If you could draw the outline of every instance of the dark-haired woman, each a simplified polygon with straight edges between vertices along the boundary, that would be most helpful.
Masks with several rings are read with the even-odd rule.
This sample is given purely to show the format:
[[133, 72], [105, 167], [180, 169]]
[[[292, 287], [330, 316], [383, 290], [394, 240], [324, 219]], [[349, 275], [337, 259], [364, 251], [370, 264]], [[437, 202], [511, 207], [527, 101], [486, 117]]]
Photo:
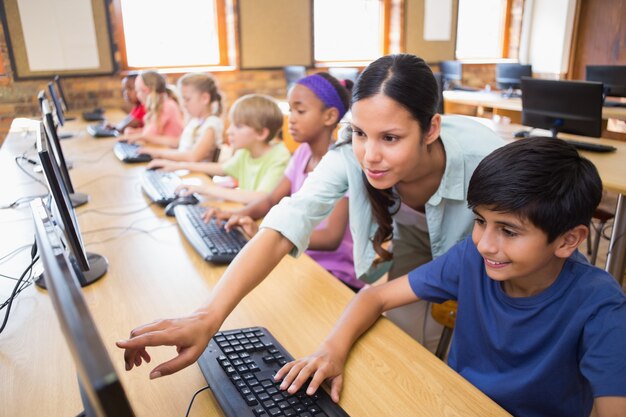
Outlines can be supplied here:
[[[178, 319], [159, 321], [134, 329], [129, 340], [118, 342], [118, 346], [126, 350], [125, 359], [128, 369], [148, 358], [146, 347], [164, 344], [177, 345], [178, 356], [158, 366], [149, 374], [154, 378], [173, 373], [196, 361], [214, 334], [241, 299], [265, 278], [286, 254], [298, 255], [305, 250], [314, 227], [330, 214], [336, 202], [349, 193], [349, 214], [356, 275], [366, 281], [374, 280], [387, 270], [392, 279], [442, 254], [470, 232], [474, 217], [466, 202], [467, 186], [474, 169], [481, 159], [504, 143], [490, 129], [470, 119], [458, 116], [443, 117], [436, 113], [438, 98], [437, 84], [431, 70], [423, 60], [412, 55], [402, 54], [382, 57], [370, 64], [359, 77], [352, 92], [351, 144], [340, 145], [326, 154], [298, 192], [272, 209], [263, 222], [261, 230], [230, 265], [212, 292], [207, 304], [189, 316]], [[409, 319], [408, 325], [403, 327], [420, 341], [427, 314], [426, 302], [414, 308], [421, 311], [390, 312]], [[393, 255], [383, 247], [383, 243], [392, 239]]]

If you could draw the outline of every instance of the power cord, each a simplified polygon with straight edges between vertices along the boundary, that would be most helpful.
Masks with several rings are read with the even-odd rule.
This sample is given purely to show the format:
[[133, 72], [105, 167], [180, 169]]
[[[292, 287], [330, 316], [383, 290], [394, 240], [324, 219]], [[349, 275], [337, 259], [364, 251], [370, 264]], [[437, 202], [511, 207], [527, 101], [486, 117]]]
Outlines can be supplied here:
[[197, 395], [202, 392], [208, 389], [210, 389], [210, 386], [208, 385], [204, 387], [195, 392], [191, 400], [186, 413], [184, 417], [188, 417], [194, 401]]
[[29, 177], [43, 186], [47, 189], [47, 184], [42, 181], [27, 171], [20, 163], [20, 161], [25, 161], [29, 163], [35, 165], [39, 165], [36, 161], [31, 159], [24, 155], [20, 155], [15, 157], [15, 161], [19, 169], [23, 172]]
[[48, 196], [48, 194], [40, 194], [42, 195], [38, 195], [21, 197], [9, 204], [4, 206], [0, 206], [0, 210], [7, 209], [13, 209], [19, 207], [20, 205], [28, 203], [33, 200], [39, 198], [44, 198]]
[[97, 209], [89, 209], [78, 212], [78, 216], [82, 216], [83, 214], [90, 213], [94, 213], [102, 215], [111, 216], [123, 216], [133, 214], [140, 212], [149, 208], [156, 203], [153, 201], [148, 204], [138, 209], [134, 209], [129, 211], [123, 212], [110, 212], [104, 211]]
[[33, 267], [39, 259], [37, 255], [37, 246], [35, 241], [31, 248], [31, 262], [18, 279], [14, 288], [9, 298], [0, 305], [0, 311], [6, 307], [7, 309], [2, 324], [0, 327], [0, 334], [3, 332], [7, 324], [13, 302], [19, 293], [32, 284], [32, 275]]
[[114, 226], [97, 229], [92, 230], [83, 232], [83, 236], [84, 235], [106, 231], [113, 230], [122, 230], [118, 235], [103, 239], [98, 241], [90, 242], [85, 243], [85, 247], [86, 246], [105, 243], [119, 238], [129, 231], [134, 231], [145, 234], [152, 238], [153, 240], [158, 241], [152, 234], [155, 231], [171, 227], [179, 224], [176, 222], [163, 225], [150, 229], [144, 229], [137, 227], [132, 226], [140, 221], [148, 220], [144, 218], [136, 221], [127, 226]]

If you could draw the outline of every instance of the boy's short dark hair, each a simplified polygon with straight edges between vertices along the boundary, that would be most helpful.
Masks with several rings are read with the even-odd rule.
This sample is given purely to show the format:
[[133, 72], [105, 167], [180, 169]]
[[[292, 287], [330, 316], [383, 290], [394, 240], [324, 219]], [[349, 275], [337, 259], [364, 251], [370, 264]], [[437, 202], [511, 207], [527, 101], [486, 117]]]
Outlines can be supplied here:
[[565, 232], [579, 225], [588, 225], [594, 211], [602, 198], [602, 183], [596, 168], [589, 160], [580, 156], [573, 146], [562, 140], [546, 137], [533, 137], [514, 142], [496, 150], [482, 160], [475, 170], [470, 181], [468, 191], [468, 206], [473, 209], [478, 206], [486, 206], [492, 210], [516, 214], [527, 219], [546, 233], [549, 244]]

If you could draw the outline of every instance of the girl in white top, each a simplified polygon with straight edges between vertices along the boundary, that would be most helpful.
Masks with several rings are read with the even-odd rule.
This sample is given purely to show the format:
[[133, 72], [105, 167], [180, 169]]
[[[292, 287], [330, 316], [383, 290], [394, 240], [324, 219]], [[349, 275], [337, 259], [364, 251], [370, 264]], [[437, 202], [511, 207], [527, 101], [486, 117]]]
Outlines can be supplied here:
[[198, 162], [207, 160], [213, 161], [222, 142], [223, 132], [223, 123], [220, 117], [222, 110], [222, 97], [212, 76], [205, 73], [189, 73], [180, 78], [178, 83], [184, 108], [190, 118], [181, 135], [178, 148], [170, 149], [151, 147], [144, 147], [139, 150], [143, 153], [149, 154], [154, 158], [158, 158], [176, 161]]

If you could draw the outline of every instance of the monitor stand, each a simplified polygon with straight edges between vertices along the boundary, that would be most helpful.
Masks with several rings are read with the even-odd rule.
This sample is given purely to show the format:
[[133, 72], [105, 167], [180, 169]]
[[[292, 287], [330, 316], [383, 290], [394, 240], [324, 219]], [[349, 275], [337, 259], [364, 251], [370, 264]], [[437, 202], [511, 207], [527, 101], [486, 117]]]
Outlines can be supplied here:
[[81, 206], [85, 204], [89, 201], [89, 195], [85, 193], [78, 192], [74, 192], [69, 194], [72, 205], [73, 208]]
[[[82, 271], [75, 261], [73, 257], [71, 257], [71, 262], [77, 275], [81, 287], [87, 286], [95, 282], [104, 276], [108, 269], [108, 260], [103, 256], [95, 253], [87, 252], [87, 257], [90, 269], [87, 271]], [[36, 285], [41, 288], [46, 289], [45, 280], [42, 273], [35, 280]]]

